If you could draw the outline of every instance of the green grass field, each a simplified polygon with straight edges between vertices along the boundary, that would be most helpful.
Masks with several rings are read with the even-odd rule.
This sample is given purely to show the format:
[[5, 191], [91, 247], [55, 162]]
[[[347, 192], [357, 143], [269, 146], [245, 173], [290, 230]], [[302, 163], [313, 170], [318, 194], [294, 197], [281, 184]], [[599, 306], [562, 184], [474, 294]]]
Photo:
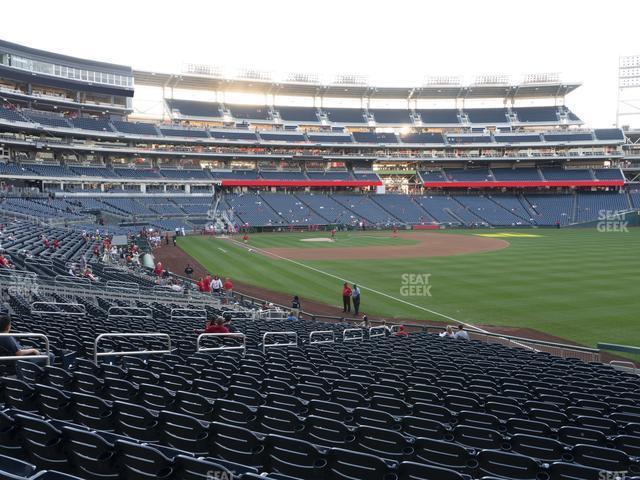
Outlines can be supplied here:
[[[517, 230], [510, 232], [536, 234], [540, 237], [512, 237], [508, 248], [492, 252], [444, 257], [364, 260], [332, 260], [291, 262], [266, 257], [225, 241], [196, 236], [179, 238], [179, 246], [212, 272], [266, 288], [335, 305], [341, 304], [341, 281], [307, 267], [313, 268], [358, 284], [362, 287], [362, 311], [390, 318], [444, 320], [438, 315], [424, 311], [421, 307], [473, 324], [529, 327], [590, 346], [600, 341], [639, 346], [640, 342], [638, 285], [640, 229], [632, 229], [627, 233], [602, 233], [586, 229], [551, 229]], [[318, 237], [326, 234], [301, 234], [279, 233], [250, 235], [251, 246], [259, 248], [288, 247], [334, 247], [403, 244], [414, 242], [405, 239], [377, 238], [375, 233], [339, 233], [335, 244], [300, 242], [303, 237]], [[403, 274], [430, 274], [431, 296], [400, 297]], [[500, 232], [495, 230], [481, 231], [445, 231], [461, 235]], [[391, 299], [373, 290], [404, 300], [412, 305]]]

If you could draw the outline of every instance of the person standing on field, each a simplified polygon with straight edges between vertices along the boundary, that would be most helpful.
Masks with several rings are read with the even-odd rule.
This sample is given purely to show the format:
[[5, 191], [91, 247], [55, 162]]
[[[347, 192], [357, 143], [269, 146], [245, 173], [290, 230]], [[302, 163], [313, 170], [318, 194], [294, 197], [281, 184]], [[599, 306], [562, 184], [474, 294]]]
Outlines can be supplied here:
[[347, 282], [345, 282], [343, 286], [342, 296], [343, 298], [343, 313], [351, 312], [351, 299], [352, 291]]
[[294, 315], [296, 319], [299, 318], [299, 317], [301, 306], [299, 297], [297, 295], [293, 297], [293, 298], [291, 306], [292, 306], [291, 310], [291, 314]]
[[191, 279], [194, 272], [193, 267], [189, 264], [188, 263], [184, 271], [186, 275], [189, 279]]
[[354, 313], [356, 316], [359, 314], [360, 302], [361, 298], [360, 294], [360, 290], [356, 284], [354, 284], [352, 291], [351, 297], [352, 299], [354, 309]]

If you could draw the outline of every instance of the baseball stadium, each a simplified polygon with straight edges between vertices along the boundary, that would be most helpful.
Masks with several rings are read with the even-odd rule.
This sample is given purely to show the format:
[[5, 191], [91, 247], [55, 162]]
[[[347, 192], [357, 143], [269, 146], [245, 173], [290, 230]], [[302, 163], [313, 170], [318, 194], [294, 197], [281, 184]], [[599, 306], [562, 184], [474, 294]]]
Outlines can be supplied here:
[[176, 36], [184, 55], [178, 69], [129, 66], [130, 53], [118, 50], [88, 58], [77, 44], [58, 49], [0, 38], [0, 480], [232, 480], [640, 480], [640, 340], [638, 288], [640, 225], [640, 130], [632, 126], [640, 108], [634, 95], [640, 88], [640, 56], [612, 56], [618, 78], [616, 123], [583, 121], [591, 97], [579, 96], [591, 84], [554, 73], [433, 75], [412, 83], [397, 80], [373, 82], [363, 74], [274, 73], [251, 67], [234, 71], [205, 63], [189, 63], [189, 42]]

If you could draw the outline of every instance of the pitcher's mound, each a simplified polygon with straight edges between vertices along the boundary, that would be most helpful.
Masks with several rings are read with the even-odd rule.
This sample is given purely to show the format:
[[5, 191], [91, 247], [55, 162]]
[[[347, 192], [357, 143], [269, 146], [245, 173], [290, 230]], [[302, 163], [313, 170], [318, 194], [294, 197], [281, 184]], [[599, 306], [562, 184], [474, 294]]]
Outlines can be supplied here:
[[300, 241], [305, 242], [333, 242], [335, 241], [331, 239], [326, 237], [317, 237], [315, 238], [308, 238], [300, 239]]

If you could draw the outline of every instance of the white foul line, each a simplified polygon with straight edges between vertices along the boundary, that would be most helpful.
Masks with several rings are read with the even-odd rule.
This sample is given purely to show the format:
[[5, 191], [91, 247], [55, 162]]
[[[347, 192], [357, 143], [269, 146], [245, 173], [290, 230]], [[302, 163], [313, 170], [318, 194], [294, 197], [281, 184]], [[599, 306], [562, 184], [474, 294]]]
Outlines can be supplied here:
[[[412, 303], [404, 300], [376, 290], [366, 286], [358, 284], [364, 289], [387, 298], [433, 314], [454, 322], [465, 325], [466, 327], [471, 328], [481, 333], [491, 333], [485, 330], [436, 311]], [[351, 280], [345, 279], [324, 271], [283, 256], [252, 246], [251, 248], [258, 253], [290, 262], [294, 264], [341, 281], [353, 283]], [[250, 247], [232, 238], [227, 238], [232, 242], [246, 249]]]

